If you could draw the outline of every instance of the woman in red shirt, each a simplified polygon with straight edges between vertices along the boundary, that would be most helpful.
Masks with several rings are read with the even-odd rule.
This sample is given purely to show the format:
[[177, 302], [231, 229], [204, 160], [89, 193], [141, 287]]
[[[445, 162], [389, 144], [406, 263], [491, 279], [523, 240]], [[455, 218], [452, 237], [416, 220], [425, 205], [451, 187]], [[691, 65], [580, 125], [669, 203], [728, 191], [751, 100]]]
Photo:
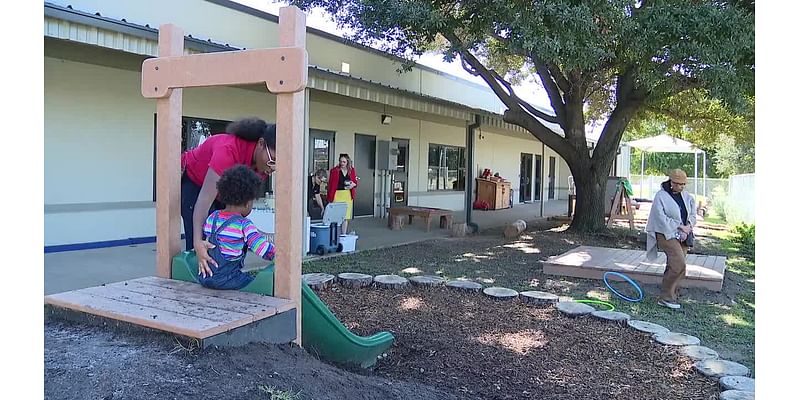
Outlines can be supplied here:
[[342, 233], [347, 234], [348, 220], [352, 219], [353, 209], [353, 203], [356, 193], [355, 189], [358, 184], [357, 176], [351, 160], [348, 154], [342, 153], [339, 158], [339, 165], [333, 167], [330, 171], [327, 189], [327, 197], [328, 203], [335, 202], [344, 202], [348, 205], [346, 217], [342, 227]]
[[182, 154], [181, 163], [183, 172], [181, 182], [181, 211], [186, 239], [186, 250], [196, 250], [199, 267], [201, 275], [212, 274], [208, 264], [217, 265], [209, 255], [208, 250], [212, 246], [203, 240], [202, 233], [203, 223], [211, 212], [225, 207], [217, 198], [217, 183], [224, 171], [238, 164], [249, 166], [264, 179], [275, 170], [276, 129], [274, 124], [268, 124], [260, 118], [245, 118], [230, 123], [226, 128], [226, 132], [211, 136], [199, 146]]

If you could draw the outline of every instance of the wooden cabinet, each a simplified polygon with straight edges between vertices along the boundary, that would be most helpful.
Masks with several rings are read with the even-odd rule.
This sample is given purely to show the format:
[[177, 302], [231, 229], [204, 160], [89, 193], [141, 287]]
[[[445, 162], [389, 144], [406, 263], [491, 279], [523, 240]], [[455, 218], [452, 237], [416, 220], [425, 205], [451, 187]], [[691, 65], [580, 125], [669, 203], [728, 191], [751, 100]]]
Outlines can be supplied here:
[[476, 179], [477, 183], [477, 199], [485, 201], [489, 204], [489, 209], [505, 209], [510, 207], [510, 202], [511, 182], [499, 182], [483, 179]]

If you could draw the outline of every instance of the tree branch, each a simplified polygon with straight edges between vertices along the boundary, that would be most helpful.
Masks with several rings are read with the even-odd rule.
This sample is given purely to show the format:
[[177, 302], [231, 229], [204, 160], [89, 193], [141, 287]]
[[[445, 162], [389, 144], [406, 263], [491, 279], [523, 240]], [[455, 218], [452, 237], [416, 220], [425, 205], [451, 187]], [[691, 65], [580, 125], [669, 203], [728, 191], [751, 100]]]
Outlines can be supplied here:
[[[527, 55], [533, 62], [542, 83], [550, 100], [551, 105], [556, 115], [554, 120], [545, 119], [549, 122], [556, 123], [566, 132], [566, 125], [564, 117], [564, 101], [550, 71], [537, 55], [531, 51], [526, 51], [520, 48], [512, 48], [509, 39], [502, 36], [495, 32], [492, 32], [491, 35], [494, 39], [508, 46], [509, 50]], [[531, 111], [532, 114], [540, 117], [537, 112]]]
[[513, 110], [509, 109], [504, 114], [503, 120], [508, 123], [522, 127], [528, 130], [536, 138], [563, 157], [570, 163], [578, 159], [578, 153], [576, 149], [572, 147], [566, 139], [556, 134], [550, 129], [545, 126], [537, 119], [522, 110]]
[[500, 82], [508, 91], [511, 98], [518, 102], [523, 108], [533, 115], [548, 122], [553, 123], [560, 124], [558, 120], [557, 116], [552, 116], [541, 111], [537, 109], [531, 105], [526, 101], [518, 97], [515, 93], [510, 83], [505, 80], [494, 70], [490, 70], [489, 72], [492, 73], [496, 80]]
[[529, 56], [532, 60], [542, 83], [549, 98], [552, 106], [559, 119], [558, 123], [564, 131], [567, 129], [565, 119], [564, 100], [551, 72], [537, 55], [529, 51]]

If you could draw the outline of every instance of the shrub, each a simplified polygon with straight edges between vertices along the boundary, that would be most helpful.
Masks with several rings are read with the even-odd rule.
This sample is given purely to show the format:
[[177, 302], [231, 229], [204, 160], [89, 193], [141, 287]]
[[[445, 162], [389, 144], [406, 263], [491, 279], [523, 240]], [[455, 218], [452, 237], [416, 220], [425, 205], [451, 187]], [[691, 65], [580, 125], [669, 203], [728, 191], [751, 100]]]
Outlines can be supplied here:
[[733, 235], [731, 240], [736, 247], [740, 255], [745, 258], [755, 261], [755, 224], [751, 225], [743, 223], [736, 225], [733, 229]]

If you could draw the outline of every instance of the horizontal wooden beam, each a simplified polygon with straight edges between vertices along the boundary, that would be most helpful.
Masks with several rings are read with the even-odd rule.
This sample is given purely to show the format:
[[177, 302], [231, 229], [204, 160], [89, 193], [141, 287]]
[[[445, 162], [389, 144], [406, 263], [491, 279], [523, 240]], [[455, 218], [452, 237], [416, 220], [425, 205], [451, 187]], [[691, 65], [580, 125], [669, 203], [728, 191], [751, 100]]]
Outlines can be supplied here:
[[145, 60], [142, 67], [142, 93], [145, 98], [162, 98], [167, 97], [171, 89], [194, 87], [225, 86], [248, 84], [265, 83], [268, 90], [273, 93], [294, 93], [304, 91], [308, 81], [307, 52], [303, 47], [278, 47], [280, 48], [259, 49], [153, 58]]

